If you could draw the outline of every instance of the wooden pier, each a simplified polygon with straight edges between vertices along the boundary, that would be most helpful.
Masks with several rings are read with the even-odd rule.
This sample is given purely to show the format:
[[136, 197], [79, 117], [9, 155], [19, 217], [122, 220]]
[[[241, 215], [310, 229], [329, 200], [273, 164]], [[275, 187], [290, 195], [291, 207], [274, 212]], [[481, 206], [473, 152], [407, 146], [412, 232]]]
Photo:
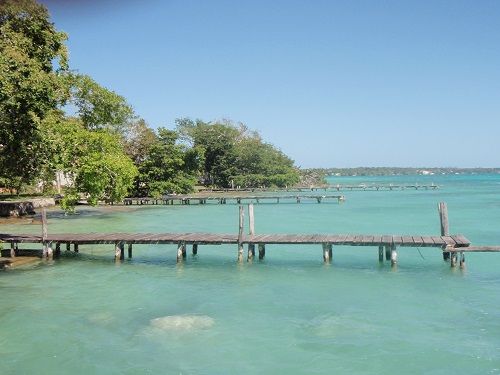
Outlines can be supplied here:
[[239, 206], [239, 229], [237, 234], [202, 233], [94, 233], [72, 234], [47, 234], [45, 210], [42, 214], [42, 235], [12, 234], [0, 234], [0, 241], [10, 244], [9, 256], [13, 257], [22, 255], [22, 251], [17, 245], [26, 243], [42, 244], [42, 253], [43, 257], [59, 256], [63, 245], [68, 252], [73, 245], [73, 252], [79, 252], [79, 245], [104, 244], [110, 244], [114, 245], [115, 260], [125, 260], [125, 247], [127, 247], [128, 258], [132, 258], [133, 244], [177, 244], [177, 261], [181, 261], [186, 258], [186, 247], [191, 244], [193, 256], [198, 254], [199, 245], [220, 245], [224, 244], [237, 245], [237, 261], [243, 261], [244, 244], [248, 246], [247, 260], [251, 261], [255, 256], [255, 246], [259, 247], [259, 260], [265, 257], [266, 245], [297, 245], [314, 244], [321, 245], [324, 262], [332, 262], [333, 246], [366, 246], [378, 249], [379, 262], [390, 261], [392, 265], [396, 265], [398, 257], [397, 248], [410, 248], [431, 247], [441, 249], [445, 260], [449, 260], [452, 267], [456, 266], [458, 260], [462, 268], [465, 264], [464, 252], [477, 252], [481, 251], [490, 252], [500, 251], [500, 246], [472, 246], [470, 241], [462, 234], [448, 235], [448, 220], [446, 204], [440, 202], [439, 207], [441, 226], [441, 235], [392, 235], [340, 234], [255, 234], [252, 203], [248, 206], [249, 220], [249, 234], [244, 234], [244, 217], [245, 211], [243, 206]]
[[338, 184], [334, 185], [330, 185], [327, 189], [338, 191], [382, 191], [405, 190], [434, 190], [439, 189], [439, 186], [434, 184], [426, 184], [422, 185], [418, 184], [385, 184], [381, 185], [375, 184], [369, 184], [347, 185]]
[[433, 183], [429, 184], [395, 184], [391, 183], [387, 184], [368, 184], [362, 183], [360, 184], [338, 184], [315, 186], [302, 186], [286, 188], [249, 188], [233, 189], [229, 188], [221, 189], [210, 189], [206, 188], [199, 191], [202, 192], [227, 193], [240, 193], [245, 192], [249, 193], [260, 192], [317, 192], [322, 191], [326, 192], [331, 191], [382, 191], [405, 190], [435, 190], [440, 188], [440, 186]]
[[290, 202], [300, 203], [306, 201], [311, 201], [319, 203], [326, 201], [333, 201], [339, 203], [344, 201], [345, 197], [342, 195], [230, 195], [198, 196], [176, 195], [166, 195], [160, 198], [152, 198], [148, 197], [142, 198], [125, 198], [123, 202], [126, 205], [156, 205], [160, 204], [167, 205], [172, 205], [176, 204], [183, 205], [189, 205], [193, 203], [202, 204], [206, 204], [210, 202], [221, 204], [232, 203], [236, 204], [249, 203], [259, 203], [263, 202], [278, 203]]

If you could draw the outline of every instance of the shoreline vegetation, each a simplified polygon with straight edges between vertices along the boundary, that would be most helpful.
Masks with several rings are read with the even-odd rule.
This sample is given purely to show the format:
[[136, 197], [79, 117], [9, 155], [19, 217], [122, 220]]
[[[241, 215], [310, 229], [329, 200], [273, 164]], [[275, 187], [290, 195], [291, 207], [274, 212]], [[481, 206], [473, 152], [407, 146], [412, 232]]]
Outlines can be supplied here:
[[158, 197], [164, 194], [180, 194], [193, 192], [198, 184], [219, 188], [289, 186], [300, 182], [300, 174], [292, 159], [242, 123], [224, 119], [206, 122], [200, 119], [177, 118], [171, 129], [163, 127], [153, 128], [137, 114], [124, 97], [101, 85], [88, 75], [78, 73], [70, 67], [66, 42], [69, 37], [52, 23], [47, 8], [35, 0], [5, 0], [0, 5], [0, 135], [0, 188], [16, 195], [32, 192], [48, 195], [61, 194], [61, 208], [71, 212], [83, 197], [91, 206], [103, 201], [108, 203], [119, 202], [126, 196], [143, 196]]
[[[460, 173], [469, 169], [431, 168], [357, 168], [299, 169], [290, 157], [242, 123], [224, 119], [209, 121], [185, 117], [176, 119], [171, 129], [163, 127], [153, 128], [137, 114], [124, 97], [102, 86], [91, 77], [77, 72], [74, 67], [70, 67], [66, 42], [69, 37], [52, 23], [47, 8], [35, 0], [7, 0], [0, 3], [0, 145], [0, 194], [7, 192], [17, 198], [21, 194], [49, 196], [57, 196], [63, 209], [70, 213], [81, 199], [92, 205], [122, 202], [125, 197], [159, 197], [166, 194], [185, 194], [195, 192], [198, 185], [211, 189], [225, 189], [282, 188], [326, 186], [325, 176], [355, 176]], [[487, 169], [493, 173], [499, 173], [497, 169]]]

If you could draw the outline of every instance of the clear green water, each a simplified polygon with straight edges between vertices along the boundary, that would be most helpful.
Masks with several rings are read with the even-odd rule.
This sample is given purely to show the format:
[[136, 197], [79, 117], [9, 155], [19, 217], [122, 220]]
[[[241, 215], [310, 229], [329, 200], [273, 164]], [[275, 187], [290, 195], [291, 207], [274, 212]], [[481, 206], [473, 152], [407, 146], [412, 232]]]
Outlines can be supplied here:
[[[200, 247], [198, 256], [178, 265], [175, 261], [176, 246], [135, 246], [133, 260], [114, 264], [112, 245], [82, 247], [79, 255], [65, 254], [60, 260], [0, 273], [0, 374], [401, 374], [500, 374], [500, 254], [468, 254], [466, 270], [450, 269], [436, 249], [399, 249], [399, 266], [393, 271], [388, 264], [378, 265], [378, 249], [365, 247], [335, 247], [333, 265], [323, 265], [321, 246], [268, 246], [265, 262], [237, 264], [235, 246]], [[415, 177], [353, 178], [332, 178], [331, 183], [397, 183], [401, 181], [442, 184], [443, 188], [436, 191], [346, 192], [347, 201], [343, 204], [260, 204], [255, 207], [257, 233], [330, 233], [439, 234], [439, 222], [436, 205], [442, 200], [448, 203], [451, 232], [464, 234], [476, 244], [500, 244], [500, 176], [419, 176]], [[74, 217], [64, 217], [55, 213], [49, 216], [50, 232], [126, 231], [149, 232], [176, 231], [191, 232], [198, 231], [237, 232], [237, 205], [222, 206], [146, 207], [125, 211], [101, 212], [89, 209]], [[0, 225], [1, 232], [40, 232], [40, 226], [17, 224]], [[154, 318], [173, 317], [182, 327], [154, 326]]]

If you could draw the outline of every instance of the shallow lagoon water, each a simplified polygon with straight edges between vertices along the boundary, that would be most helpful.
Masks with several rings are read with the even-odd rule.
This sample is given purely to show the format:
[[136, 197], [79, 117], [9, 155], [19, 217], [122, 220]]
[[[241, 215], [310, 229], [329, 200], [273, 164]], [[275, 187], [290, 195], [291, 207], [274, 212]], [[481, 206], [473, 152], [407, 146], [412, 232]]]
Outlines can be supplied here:
[[[66, 254], [59, 260], [0, 273], [0, 374], [7, 374], [316, 374], [451, 374], [500, 374], [500, 254], [467, 254], [467, 270], [451, 269], [436, 249], [400, 248], [398, 269], [378, 264], [378, 249], [367, 247], [334, 247], [332, 265], [323, 265], [321, 246], [266, 246], [266, 260], [237, 264], [235, 246], [200, 246], [197, 258], [189, 255], [183, 264], [175, 264], [175, 245], [134, 246], [134, 259], [115, 265], [112, 245], [81, 246], [80, 254]], [[442, 185], [440, 190], [368, 191], [346, 191], [346, 203], [259, 204], [255, 206], [257, 233], [324, 233], [439, 234], [438, 201], [448, 202], [451, 233], [463, 233], [475, 244], [500, 244], [500, 176], [409, 176], [405, 177], [371, 177], [331, 178], [331, 183], [434, 183]], [[237, 233], [238, 205], [136, 207], [103, 211], [85, 208], [77, 216], [65, 217], [55, 212], [49, 214], [49, 232], [129, 231], [144, 232], [186, 232], [205, 231]], [[1, 225], [1, 232], [40, 232], [40, 225], [25, 225], [14, 222]]]

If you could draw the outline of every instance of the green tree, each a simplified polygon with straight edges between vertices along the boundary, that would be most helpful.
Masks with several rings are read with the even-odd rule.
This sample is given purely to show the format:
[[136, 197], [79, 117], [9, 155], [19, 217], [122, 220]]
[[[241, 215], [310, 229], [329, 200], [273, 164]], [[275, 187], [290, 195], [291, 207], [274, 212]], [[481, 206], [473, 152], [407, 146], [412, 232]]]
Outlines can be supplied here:
[[46, 115], [64, 103], [68, 97], [68, 86], [62, 77], [67, 68], [67, 53], [65, 45], [66, 35], [57, 31], [51, 22], [46, 8], [32, 0], [5, 0], [0, 3], [0, 177], [4, 178], [10, 186], [19, 191], [22, 185], [31, 182], [40, 175], [43, 163], [43, 140], [40, 129], [40, 124]]
[[144, 119], [139, 119], [133, 122], [129, 128], [125, 140], [125, 150], [128, 156], [133, 160], [134, 164], [139, 165], [145, 160], [153, 144], [156, 142], [157, 138], [155, 131], [148, 126]]
[[250, 130], [242, 123], [235, 124], [229, 121], [223, 121], [212, 123], [206, 123], [200, 120], [194, 121], [186, 118], [176, 120], [177, 129], [184, 141], [204, 151], [204, 181], [208, 184], [214, 184], [222, 187], [239, 186], [251, 187], [260, 186], [283, 186], [296, 184], [299, 180], [299, 175], [292, 160], [272, 145], [264, 142], [258, 133]]
[[90, 130], [97, 130], [104, 129], [119, 133], [125, 137], [134, 115], [132, 107], [126, 102], [125, 98], [101, 86], [90, 77], [86, 75], [71, 74], [70, 78], [72, 99], [72, 103], [76, 106], [77, 112], [85, 127]]
[[124, 152], [120, 136], [107, 130], [91, 131], [85, 128], [81, 120], [77, 118], [67, 118], [60, 112], [53, 112], [42, 122], [43, 136], [46, 141], [46, 154], [52, 157], [47, 158], [46, 169], [47, 181], [53, 181], [55, 171], [63, 171], [72, 183], [66, 190], [62, 207], [70, 209], [78, 199], [81, 194], [86, 197], [89, 203], [95, 205], [100, 201], [117, 202], [122, 200], [128, 193], [137, 174], [137, 170], [132, 161]]
[[178, 144], [178, 132], [163, 128], [159, 128], [156, 142], [150, 148], [145, 160], [140, 164], [139, 168], [140, 174], [137, 181], [136, 194], [140, 196], [151, 196], [156, 197], [166, 193], [186, 193], [192, 191], [196, 182], [203, 156], [202, 150], [195, 148], [189, 148], [184, 144]]

